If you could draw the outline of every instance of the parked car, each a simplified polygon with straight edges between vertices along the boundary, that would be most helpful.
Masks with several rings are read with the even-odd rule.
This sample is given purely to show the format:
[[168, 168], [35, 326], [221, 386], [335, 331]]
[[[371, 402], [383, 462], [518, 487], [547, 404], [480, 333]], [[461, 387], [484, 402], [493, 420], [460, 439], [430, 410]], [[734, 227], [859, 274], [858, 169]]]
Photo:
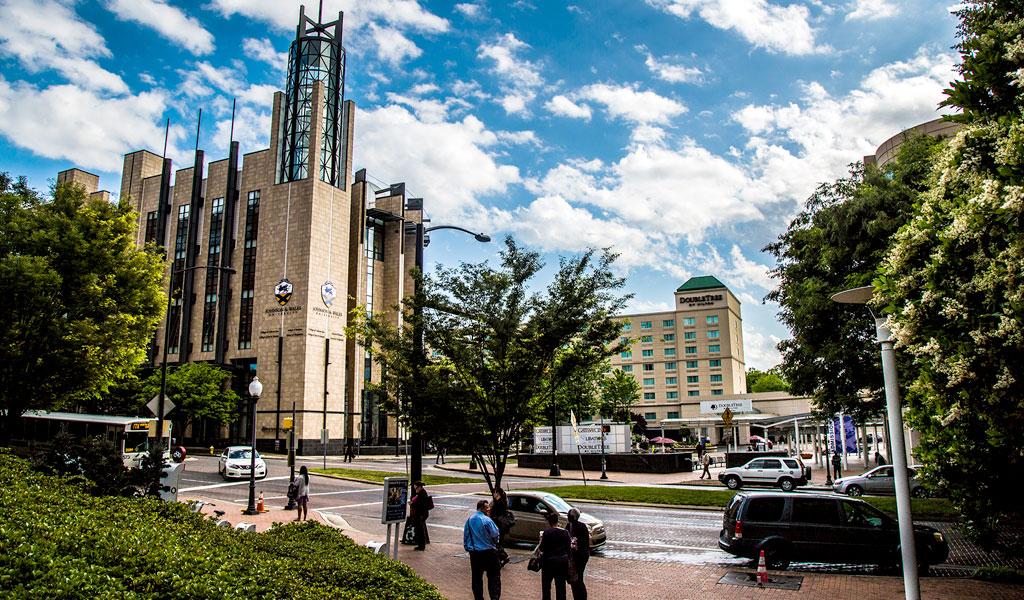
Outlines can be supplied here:
[[[536, 544], [539, 540], [540, 532], [549, 527], [545, 517], [548, 512], [556, 512], [559, 516], [559, 526], [564, 528], [568, 520], [567, 513], [573, 507], [557, 495], [540, 491], [516, 491], [508, 493], [509, 509], [515, 517], [515, 523], [509, 532], [507, 539], [511, 542]], [[581, 512], [579, 521], [588, 527], [591, 538], [591, 551], [597, 550], [605, 545], [607, 541], [604, 522], [591, 515]]]
[[[246, 446], [232, 446], [225, 449], [219, 459], [218, 472], [226, 481], [235, 478], [249, 478], [253, 448]], [[265, 462], [256, 451], [255, 460], [255, 475], [258, 480], [266, 477], [267, 470]]]
[[[872, 495], [895, 495], [895, 486], [894, 469], [892, 465], [881, 465], [860, 475], [844, 477], [836, 480], [833, 484], [833, 491], [851, 496]], [[917, 471], [917, 466], [909, 466], [908, 471], [911, 496], [919, 498], [930, 497], [930, 493], [916, 477]]]
[[778, 487], [784, 491], [792, 491], [798, 486], [807, 484], [809, 477], [809, 470], [800, 459], [787, 457], [776, 458], [770, 457], [762, 457], [751, 460], [743, 466], [726, 469], [718, 474], [718, 479], [730, 489], [736, 490], [746, 485], [762, 485]]
[[[736, 556], [757, 559], [763, 550], [767, 567], [774, 569], [786, 569], [791, 561], [866, 564], [876, 564], [886, 567], [900, 564], [900, 542], [897, 522], [861, 500], [821, 493], [785, 494], [777, 492], [742, 492], [735, 495], [725, 512], [718, 547]], [[914, 525], [919, 572], [925, 573], [930, 565], [944, 563], [948, 556], [948, 545], [941, 532], [929, 526]]]

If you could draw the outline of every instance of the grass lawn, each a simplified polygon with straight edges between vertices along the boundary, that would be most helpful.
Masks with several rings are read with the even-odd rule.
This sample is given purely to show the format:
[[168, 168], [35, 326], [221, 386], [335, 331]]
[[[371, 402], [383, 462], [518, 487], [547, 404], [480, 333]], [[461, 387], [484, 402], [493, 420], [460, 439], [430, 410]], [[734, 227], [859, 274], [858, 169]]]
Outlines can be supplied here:
[[[366, 482], [383, 484], [385, 478], [392, 477], [404, 477], [407, 473], [369, 470], [338, 468], [321, 469], [315, 468], [310, 472], [337, 476]], [[443, 476], [438, 475], [426, 474], [422, 476], [425, 486], [459, 483], [478, 483], [482, 480], [470, 478]]]
[[[570, 499], [674, 505], [725, 508], [736, 492], [728, 490], [705, 490], [662, 488], [653, 488], [634, 486], [595, 486], [572, 485], [568, 486], [544, 487], [543, 490]], [[947, 499], [912, 499], [912, 510], [916, 520], [956, 521], [957, 516]], [[896, 517], [895, 498], [863, 497], [864, 500], [891, 516]]]

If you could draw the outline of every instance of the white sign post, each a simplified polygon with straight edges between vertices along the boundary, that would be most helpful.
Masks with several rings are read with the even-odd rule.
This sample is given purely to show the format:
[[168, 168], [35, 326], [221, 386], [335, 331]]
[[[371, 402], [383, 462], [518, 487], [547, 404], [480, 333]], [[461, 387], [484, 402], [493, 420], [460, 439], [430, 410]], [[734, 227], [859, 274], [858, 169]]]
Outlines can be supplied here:
[[[621, 453], [628, 452], [630, 443], [629, 426], [625, 424], [605, 424], [609, 431], [602, 436], [601, 424], [577, 425], [575, 433], [571, 426], [558, 426], [556, 430], [560, 454], [601, 454], [603, 438], [605, 453]], [[552, 437], [550, 426], [534, 427], [534, 454], [550, 454]]]
[[[408, 493], [408, 477], [387, 477], [384, 481], [382, 508], [382, 522], [388, 526], [385, 554], [393, 553], [393, 558], [397, 561], [397, 548], [399, 541], [399, 532], [401, 528], [397, 524], [405, 521]], [[394, 541], [392, 546], [392, 528], [393, 524], [395, 526]]]

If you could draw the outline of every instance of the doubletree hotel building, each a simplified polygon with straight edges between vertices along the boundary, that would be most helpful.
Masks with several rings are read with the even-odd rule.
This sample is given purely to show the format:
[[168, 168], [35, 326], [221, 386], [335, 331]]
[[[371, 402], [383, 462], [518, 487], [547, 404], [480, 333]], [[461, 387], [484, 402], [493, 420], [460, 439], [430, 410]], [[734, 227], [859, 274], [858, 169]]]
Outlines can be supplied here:
[[[171, 366], [200, 361], [214, 363], [232, 372], [231, 386], [242, 398], [231, 426], [205, 420], [176, 435], [180, 442], [201, 445], [246, 442], [250, 432], [248, 382], [257, 374], [264, 386], [257, 407], [257, 447], [285, 451], [288, 438], [281, 421], [295, 411], [299, 454], [342, 453], [346, 441], [357, 440], [365, 446], [393, 444], [402, 437], [392, 421], [379, 410], [377, 398], [366, 386], [380, 377], [366, 350], [344, 335], [350, 309], [363, 303], [370, 312], [393, 306], [412, 292], [413, 281], [408, 273], [415, 260], [415, 228], [423, 219], [423, 200], [407, 197], [403, 183], [381, 189], [367, 182], [364, 170], [352, 175], [354, 104], [344, 100], [345, 50], [342, 44], [342, 16], [323, 24], [300, 12], [296, 38], [290, 47], [285, 91], [274, 94], [270, 147], [242, 154], [238, 142], [232, 142], [227, 157], [206, 164], [203, 150], [196, 151], [194, 164], [174, 171], [170, 160], [145, 149], [125, 155], [119, 195], [139, 212], [138, 245], [154, 243], [166, 252], [170, 305], [150, 347], [149, 368], [159, 368], [165, 357]], [[82, 185], [88, 193], [98, 194], [98, 177], [76, 168], [61, 172], [57, 180]]]

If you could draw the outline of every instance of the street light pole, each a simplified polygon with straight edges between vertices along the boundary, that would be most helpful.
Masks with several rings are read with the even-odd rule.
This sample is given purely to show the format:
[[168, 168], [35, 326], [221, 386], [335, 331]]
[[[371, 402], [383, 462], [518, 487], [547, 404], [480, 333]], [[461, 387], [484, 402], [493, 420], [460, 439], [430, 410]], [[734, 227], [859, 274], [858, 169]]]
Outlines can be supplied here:
[[[427, 241], [425, 234], [431, 231], [443, 229], [453, 229], [472, 235], [478, 242], [485, 243], [492, 241], [489, 235], [481, 233], [476, 233], [458, 226], [446, 225], [441, 225], [424, 228], [423, 222], [415, 223], [416, 248], [415, 259], [415, 265], [419, 271], [422, 280], [424, 268], [424, 251]], [[409, 437], [410, 455], [410, 482], [422, 481], [422, 437], [417, 423], [413, 422], [410, 427]], [[423, 354], [424, 350], [422, 316], [422, 308], [417, 301], [414, 310], [414, 339], [416, 367], [416, 375], [420, 374], [424, 360]], [[421, 404], [418, 398], [410, 398], [414, 403], [413, 410], [421, 411], [425, 408]], [[398, 429], [396, 423], [396, 439]]]
[[608, 479], [606, 471], [605, 444], [605, 432], [603, 414], [602, 410], [600, 423], [601, 431], [600, 441], [601, 445], [601, 469], [602, 471], [600, 479], [604, 480]]
[[246, 515], [255, 515], [259, 514], [256, 505], [255, 482], [255, 463], [256, 451], [255, 447], [256, 439], [256, 405], [262, 392], [263, 387], [257, 376], [254, 376], [248, 387], [251, 403], [251, 446], [249, 488], [249, 499], [247, 508], [242, 513]]
[[[904, 580], [905, 596], [906, 600], [921, 600], [918, 573], [906, 449], [903, 431], [902, 409], [900, 400], [893, 342], [885, 318], [876, 317], [872, 311], [876, 329], [876, 334], [880, 349], [889, 428], [894, 476], [902, 564]], [[832, 300], [836, 302], [867, 305], [873, 295], [873, 286], [865, 286], [833, 294]]]
[[[290, 474], [289, 483], [295, 480], [295, 431], [296, 423], [295, 419], [296, 411], [296, 403], [293, 401], [292, 414], [292, 422], [289, 431], [289, 451], [288, 460], [290, 468]], [[295, 510], [297, 506], [296, 500], [289, 496], [285, 510]]]

